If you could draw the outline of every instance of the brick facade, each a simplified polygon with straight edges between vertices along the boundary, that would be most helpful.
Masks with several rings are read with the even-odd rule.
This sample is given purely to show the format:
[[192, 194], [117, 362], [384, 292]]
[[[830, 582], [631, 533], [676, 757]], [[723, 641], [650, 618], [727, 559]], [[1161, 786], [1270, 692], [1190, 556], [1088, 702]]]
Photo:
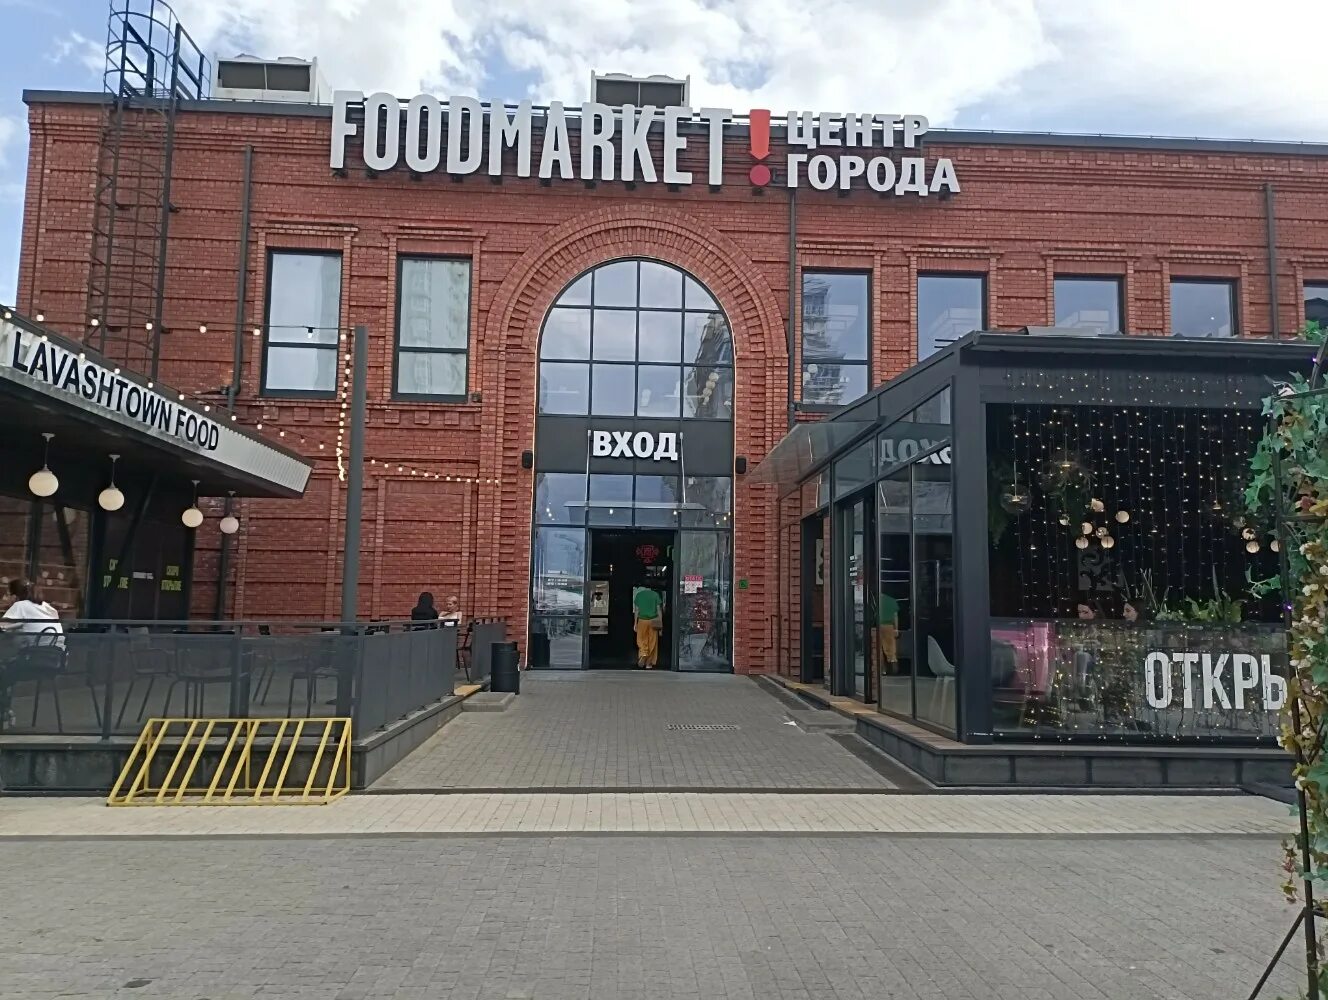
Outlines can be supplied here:
[[[402, 617], [421, 589], [460, 594], [468, 615], [506, 615], [520, 630], [526, 614], [533, 473], [521, 469], [520, 452], [534, 447], [536, 361], [541, 319], [560, 289], [584, 269], [617, 256], [649, 256], [683, 267], [708, 286], [731, 319], [736, 357], [735, 453], [755, 464], [784, 433], [787, 413], [788, 195], [777, 185], [756, 194], [746, 182], [741, 140], [730, 140], [723, 190], [569, 182], [435, 176], [333, 174], [328, 170], [329, 120], [321, 117], [261, 114], [235, 109], [186, 111], [178, 118], [161, 377], [203, 395], [231, 381], [244, 148], [253, 145], [251, 248], [238, 419], [276, 434], [321, 461], [303, 501], [243, 502], [228, 612], [240, 617], [335, 617], [339, 609], [340, 543], [345, 496], [332, 455], [339, 411], [337, 401], [261, 398], [261, 342], [247, 332], [263, 324], [267, 253], [274, 249], [329, 249], [343, 254], [341, 322], [371, 329], [367, 456], [361, 610], [375, 617]], [[987, 274], [989, 326], [1050, 325], [1054, 274], [1118, 275], [1124, 279], [1127, 330], [1168, 329], [1168, 279], [1181, 275], [1237, 278], [1239, 329], [1255, 337], [1270, 333], [1265, 183], [1276, 189], [1281, 333], [1293, 331], [1303, 319], [1302, 283], [1328, 277], [1328, 155], [958, 141], [939, 138], [927, 154], [953, 158], [964, 191], [948, 201], [800, 190], [797, 209], [797, 264], [871, 272], [872, 382], [877, 385], [916, 361], [916, 286], [920, 270]], [[73, 337], [85, 332], [93, 199], [103, 107], [54, 99], [30, 102], [30, 155], [17, 306]], [[469, 390], [478, 401], [450, 404], [391, 400], [398, 253], [460, 254], [473, 259]], [[735, 649], [739, 671], [773, 670], [778, 521], [774, 491], [736, 480], [735, 574], [751, 583], [735, 594]], [[217, 535], [200, 530], [194, 601], [198, 613], [211, 615], [215, 598]], [[426, 481], [395, 470], [398, 464], [470, 481]]]

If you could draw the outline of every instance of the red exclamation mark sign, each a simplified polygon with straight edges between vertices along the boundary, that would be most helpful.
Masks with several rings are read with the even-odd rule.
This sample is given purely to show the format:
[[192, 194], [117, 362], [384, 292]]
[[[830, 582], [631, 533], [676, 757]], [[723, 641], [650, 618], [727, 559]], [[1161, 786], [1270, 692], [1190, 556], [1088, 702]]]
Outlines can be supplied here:
[[[768, 157], [770, 149], [770, 111], [766, 109], [752, 109], [749, 113], [749, 130], [750, 150], [754, 160], [763, 161]], [[749, 171], [749, 179], [754, 186], [762, 187], [768, 185], [772, 178], [771, 170], [764, 162], [757, 162]]]

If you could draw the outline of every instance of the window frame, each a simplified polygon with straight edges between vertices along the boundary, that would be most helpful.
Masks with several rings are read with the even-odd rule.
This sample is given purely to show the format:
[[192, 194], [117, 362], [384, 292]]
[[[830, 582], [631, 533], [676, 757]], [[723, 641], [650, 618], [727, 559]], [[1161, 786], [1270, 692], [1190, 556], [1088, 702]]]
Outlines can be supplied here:
[[[990, 322], [989, 285], [989, 271], [920, 269], [916, 271], [913, 290], [914, 302], [913, 316], [915, 356], [918, 362], [926, 360], [921, 354], [921, 283], [924, 278], [941, 278], [974, 279], [980, 282], [980, 296], [981, 306], [978, 330], [986, 330]], [[947, 344], [939, 347], [926, 357], [940, 353], [951, 345]]]
[[[395, 400], [449, 404], [467, 403], [470, 399], [469, 382], [469, 364], [473, 331], [472, 312], [474, 289], [474, 256], [461, 254], [397, 253], [395, 283], [392, 383], [391, 399]], [[466, 335], [464, 348], [435, 348], [401, 347], [402, 275], [405, 261], [462, 261], [467, 264]], [[463, 390], [460, 394], [404, 392], [399, 390], [399, 375], [402, 352], [416, 354], [459, 354], [464, 357], [463, 376]]]
[[[592, 419], [666, 421], [683, 421], [724, 419], [732, 424], [736, 417], [731, 410], [728, 417], [686, 416], [685, 390], [687, 373], [694, 369], [726, 372], [736, 392], [736, 362], [733, 345], [733, 329], [725, 310], [708, 286], [682, 266], [651, 256], [611, 257], [581, 271], [563, 287], [546, 312], [540, 330], [540, 344], [537, 354], [537, 372], [542, 373], [545, 365], [581, 366], [586, 372], [586, 412], [563, 414], [544, 410], [540, 404], [537, 381], [536, 416], [582, 416]], [[543, 352], [544, 336], [549, 319], [555, 309], [587, 313], [590, 324], [586, 358], [545, 357]], [[596, 313], [620, 313], [632, 316], [636, 326], [631, 360], [595, 359]], [[715, 315], [722, 317], [726, 331], [726, 360], [701, 365], [687, 358], [688, 317]], [[649, 313], [677, 317], [679, 321], [679, 361], [641, 360], [640, 317]], [[678, 414], [674, 415], [641, 414], [640, 373], [648, 369], [677, 371], [679, 378]], [[595, 368], [614, 367], [630, 372], [633, 382], [631, 414], [596, 413], [594, 385]], [[595, 276], [604, 266], [629, 262], [636, 266], [636, 288], [633, 304], [606, 305], [595, 302]], [[642, 264], [655, 264], [677, 273], [682, 281], [680, 304], [676, 307], [641, 305], [641, 268]], [[689, 279], [714, 302], [714, 310], [687, 308], [687, 292]], [[563, 295], [586, 276], [590, 276], [589, 299], [586, 303], [563, 303]]]
[[[277, 398], [336, 399], [337, 385], [342, 333], [342, 305], [345, 289], [344, 254], [342, 250], [310, 249], [295, 247], [268, 247], [265, 265], [263, 330], [259, 396]], [[323, 257], [336, 258], [339, 264], [339, 277], [336, 338], [332, 344], [305, 344], [276, 342], [276, 347], [316, 351], [331, 351], [338, 360], [334, 367], [333, 386], [329, 389], [304, 389], [270, 388], [268, 382], [270, 351], [274, 345], [270, 335], [273, 282], [273, 265], [277, 256]]]
[[[1328, 278], [1304, 278], [1301, 283], [1301, 314], [1303, 323], [1311, 322], [1307, 308], [1309, 300], [1308, 292], [1310, 288], [1318, 288], [1328, 292]], [[1321, 324], [1327, 328], [1328, 324]]]
[[1126, 303], [1126, 280], [1124, 275], [1104, 273], [1052, 273], [1052, 300], [1051, 307], [1052, 325], [1057, 328], [1059, 324], [1056, 296], [1056, 284], [1062, 280], [1112, 282], [1116, 285], [1116, 299], [1119, 329], [1106, 335], [1128, 335]]
[[[1193, 339], [1219, 340], [1240, 338], [1243, 334], [1240, 322], [1240, 296], [1239, 279], [1232, 277], [1208, 277], [1170, 274], [1167, 280], [1167, 324], [1169, 328], [1165, 332], [1166, 336]], [[1174, 287], [1178, 284], [1203, 285], [1223, 285], [1227, 287], [1231, 332], [1228, 337], [1182, 334], [1175, 331], [1175, 312], [1173, 296]]]
[[[874, 272], [871, 268], [802, 266], [799, 270], [798, 297], [798, 338], [797, 361], [794, 372], [796, 390], [795, 397], [798, 408], [810, 412], [832, 412], [840, 407], [853, 404], [870, 393], [873, 388], [874, 367], [873, 362], [875, 333], [873, 321], [874, 285]], [[866, 327], [866, 347], [864, 360], [848, 360], [835, 362], [842, 366], [861, 367], [867, 373], [863, 395], [838, 403], [824, 403], [805, 400], [803, 394], [806, 360], [805, 355], [805, 286], [808, 275], [830, 274], [861, 276], [866, 280], [864, 323]], [[813, 359], [811, 363], [820, 363]]]

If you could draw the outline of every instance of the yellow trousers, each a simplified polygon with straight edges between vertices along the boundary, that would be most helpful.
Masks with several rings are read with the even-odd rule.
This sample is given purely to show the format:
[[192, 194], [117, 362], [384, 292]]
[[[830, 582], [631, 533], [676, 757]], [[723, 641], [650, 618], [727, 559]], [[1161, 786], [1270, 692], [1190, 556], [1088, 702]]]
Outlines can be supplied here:
[[635, 626], [635, 633], [639, 665], [652, 667], [656, 666], [658, 655], [659, 635], [654, 619], [638, 619]]

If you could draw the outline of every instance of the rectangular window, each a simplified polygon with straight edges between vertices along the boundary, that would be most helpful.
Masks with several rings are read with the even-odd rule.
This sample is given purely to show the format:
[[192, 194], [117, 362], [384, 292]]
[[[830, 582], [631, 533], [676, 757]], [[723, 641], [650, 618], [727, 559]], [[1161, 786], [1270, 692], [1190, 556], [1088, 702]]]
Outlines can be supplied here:
[[263, 394], [270, 395], [313, 396], [330, 397], [335, 396], [340, 325], [341, 254], [328, 252], [274, 251], [269, 256], [263, 366]]
[[804, 270], [802, 280], [802, 339], [801, 400], [812, 405], [841, 405], [863, 396], [868, 389], [870, 352], [869, 275], [865, 273]]
[[1054, 292], [1055, 326], [1091, 330], [1106, 334], [1117, 334], [1122, 332], [1121, 320], [1122, 308], [1122, 281], [1113, 277], [1055, 277]]
[[1305, 321], [1317, 323], [1321, 328], [1328, 330], [1328, 281], [1307, 283], [1304, 287], [1304, 299]]
[[468, 259], [420, 257], [400, 257], [398, 265], [398, 306], [396, 344], [395, 397], [460, 402], [467, 398], [471, 263]]
[[918, 278], [917, 311], [918, 361], [924, 360], [970, 332], [983, 329], [986, 325], [986, 281], [984, 275], [944, 274], [920, 274]]
[[1172, 279], [1170, 286], [1171, 334], [1178, 336], [1213, 338], [1234, 337], [1238, 333], [1235, 320], [1235, 282], [1227, 280], [1197, 279]]

